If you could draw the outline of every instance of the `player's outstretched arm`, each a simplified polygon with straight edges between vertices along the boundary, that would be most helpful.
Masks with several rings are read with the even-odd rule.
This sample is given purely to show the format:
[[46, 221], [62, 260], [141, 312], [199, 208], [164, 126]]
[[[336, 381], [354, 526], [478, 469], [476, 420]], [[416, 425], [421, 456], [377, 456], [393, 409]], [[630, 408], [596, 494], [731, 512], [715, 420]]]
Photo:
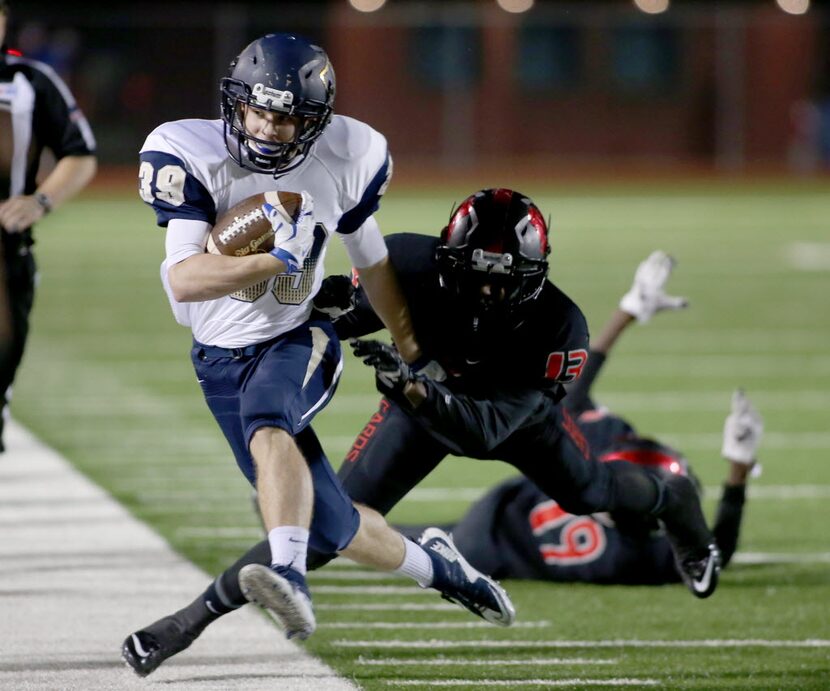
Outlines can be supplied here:
[[762, 438], [764, 426], [762, 417], [741, 388], [733, 392], [731, 411], [724, 424], [723, 443], [721, 452], [723, 457], [730, 463], [730, 467], [739, 466], [744, 470], [750, 470], [757, 462], [757, 452]]
[[591, 345], [593, 351], [607, 354], [624, 330], [635, 320], [645, 324], [658, 312], [665, 310], [678, 310], [688, 306], [688, 300], [684, 297], [672, 296], [665, 293], [665, 286], [677, 261], [665, 252], [658, 250], [651, 253], [637, 268], [631, 288], [621, 298], [619, 306], [611, 316], [599, 336]]
[[671, 256], [661, 251], [656, 251], [638, 265], [632, 286], [621, 299], [618, 307], [611, 315], [598, 336], [591, 340], [588, 362], [578, 379], [567, 386], [568, 394], [563, 403], [569, 410], [578, 413], [595, 407], [590, 397], [593, 384], [596, 380], [605, 362], [606, 357], [625, 329], [636, 320], [645, 323], [657, 312], [668, 309], [674, 310], [686, 307], [689, 303], [685, 298], [666, 295], [664, 288], [676, 263]]
[[396, 274], [388, 255], [371, 266], [360, 269], [360, 282], [372, 307], [388, 329], [398, 350], [405, 361], [411, 363], [416, 361], [423, 355], [417, 342], [409, 310], [399, 284]]
[[757, 467], [757, 453], [763, 434], [763, 419], [742, 390], [736, 390], [733, 395], [731, 411], [724, 424], [722, 455], [729, 465], [726, 479], [717, 511], [713, 532], [726, 566], [737, 548], [746, 495], [746, 486], [753, 469]]

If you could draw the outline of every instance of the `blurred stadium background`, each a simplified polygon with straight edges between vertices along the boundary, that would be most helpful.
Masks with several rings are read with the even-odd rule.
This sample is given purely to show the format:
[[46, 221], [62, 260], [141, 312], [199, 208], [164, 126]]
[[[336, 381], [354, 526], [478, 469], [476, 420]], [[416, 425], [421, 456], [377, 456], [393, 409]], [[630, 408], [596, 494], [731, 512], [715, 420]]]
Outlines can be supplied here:
[[[830, 13], [814, 0], [552, 2], [543, 0], [407, 1], [57, 3], [15, 0], [8, 44], [53, 65], [71, 85], [98, 136], [102, 169], [93, 188], [36, 228], [42, 278], [30, 347], [16, 386], [12, 413], [208, 572], [222, 568], [259, 535], [242, 480], [205, 406], [187, 360], [188, 334], [174, 324], [157, 278], [163, 238], [135, 193], [136, 153], [149, 130], [167, 119], [218, 116], [217, 80], [243, 44], [268, 30], [296, 30], [317, 38], [331, 55], [338, 77], [337, 111], [365, 120], [388, 136], [397, 171], [379, 216], [385, 231], [437, 232], [454, 204], [479, 187], [505, 185], [528, 192], [552, 219], [552, 278], [579, 303], [596, 331], [627, 286], [636, 263], [658, 246], [680, 259], [672, 290], [690, 297], [693, 308], [627, 334], [604, 375], [599, 392], [640, 427], [686, 451], [706, 486], [709, 512], [726, 466], [717, 456], [731, 389], [744, 385], [767, 418], [764, 475], [753, 482], [739, 558], [713, 600], [696, 602], [681, 588], [599, 588], [507, 583], [528, 628], [503, 631], [464, 629], [465, 614], [423, 609], [428, 599], [395, 591], [403, 582], [346, 567], [325, 569], [312, 579], [321, 627], [307, 646], [368, 690], [467, 681], [467, 686], [604, 688], [616, 678], [681, 689], [824, 689], [830, 677], [830, 549], [826, 527], [830, 522], [830, 307]], [[493, 482], [512, 473], [506, 466], [461, 460], [443, 465], [392, 514], [400, 522], [451, 520]], [[316, 426], [336, 466], [377, 403], [370, 376], [350, 359], [339, 392]], [[338, 242], [328, 255], [331, 272], [349, 268]], [[481, 665], [489, 657], [521, 664]]]
[[103, 163], [132, 165], [144, 135], [161, 121], [217, 113], [216, 83], [240, 47], [266, 30], [297, 30], [318, 39], [330, 54], [338, 74], [338, 111], [366, 120], [387, 135], [403, 176], [421, 169], [427, 176], [491, 164], [508, 172], [534, 170], [569, 174], [584, 167], [618, 171], [687, 168], [724, 171], [769, 170], [813, 171], [830, 164], [830, 16], [816, 0], [705, 1], [701, 0], [630, 0], [559, 2], [548, 0], [335, 0], [216, 2], [67, 3], [15, 1], [12, 43], [31, 56], [49, 62], [69, 81], [97, 131]]

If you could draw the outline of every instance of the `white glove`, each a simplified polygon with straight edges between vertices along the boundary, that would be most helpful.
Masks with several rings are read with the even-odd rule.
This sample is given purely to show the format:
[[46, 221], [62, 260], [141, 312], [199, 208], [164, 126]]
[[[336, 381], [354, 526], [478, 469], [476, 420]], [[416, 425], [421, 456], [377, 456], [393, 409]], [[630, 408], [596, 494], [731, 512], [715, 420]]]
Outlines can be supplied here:
[[763, 421], [761, 416], [751, 403], [742, 390], [738, 389], [733, 393], [731, 413], [725, 420], [721, 454], [726, 460], [747, 465], [755, 463], [757, 451], [760, 444], [763, 432]]
[[305, 259], [311, 250], [314, 242], [314, 228], [315, 224], [313, 215], [314, 205], [311, 195], [303, 190], [301, 203], [297, 215], [296, 224], [287, 218], [275, 207], [268, 203], [262, 205], [263, 212], [274, 230], [274, 247], [270, 253], [286, 265], [286, 273], [295, 273], [300, 270]]
[[675, 310], [687, 307], [688, 303], [686, 298], [667, 295], [663, 290], [676, 262], [670, 255], [658, 250], [653, 252], [647, 259], [640, 263], [636, 271], [633, 284], [629, 291], [623, 296], [619, 304], [621, 310], [634, 317], [641, 323], [647, 323], [656, 312], [667, 309]]

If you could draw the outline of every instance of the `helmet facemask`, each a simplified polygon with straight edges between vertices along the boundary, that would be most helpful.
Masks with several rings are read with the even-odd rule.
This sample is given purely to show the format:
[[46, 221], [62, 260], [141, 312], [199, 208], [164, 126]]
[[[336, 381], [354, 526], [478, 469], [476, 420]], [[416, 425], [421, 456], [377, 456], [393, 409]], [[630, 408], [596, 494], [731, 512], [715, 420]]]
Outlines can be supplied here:
[[[261, 173], [272, 173], [276, 178], [300, 164], [331, 121], [336, 93], [336, 82], [333, 68], [324, 50], [298, 34], [275, 33], [263, 36], [246, 46], [231, 64], [229, 75], [220, 81], [221, 111], [227, 149], [230, 156], [241, 167]], [[249, 108], [296, 118], [296, 129], [292, 142], [278, 142], [253, 135], [245, 126]]]
[[477, 248], [468, 251], [443, 247], [438, 250], [439, 271], [442, 284], [466, 312], [471, 312], [478, 318], [495, 326], [502, 324], [514, 329], [523, 318], [524, 309], [537, 297], [542, 288], [547, 272], [547, 262], [522, 259], [516, 260], [513, 254], [490, 252]]
[[[293, 95], [290, 91], [279, 92], [257, 84], [255, 90], [243, 81], [228, 77], [221, 80], [222, 115], [229, 154], [236, 163], [244, 168], [258, 172], [273, 172], [275, 176], [282, 173], [288, 165], [299, 163], [330, 120], [333, 109], [322, 103], [305, 103], [298, 107], [292, 105]], [[245, 125], [245, 112], [248, 107], [298, 117], [297, 131], [292, 142], [281, 142], [258, 138], [249, 133]]]
[[548, 271], [547, 227], [538, 210], [527, 197], [509, 190], [483, 190], [466, 200], [452, 213], [449, 225], [442, 231], [442, 244], [435, 250], [441, 284], [458, 304], [463, 315], [472, 314], [476, 331], [513, 330], [524, 321], [527, 310], [541, 293]]

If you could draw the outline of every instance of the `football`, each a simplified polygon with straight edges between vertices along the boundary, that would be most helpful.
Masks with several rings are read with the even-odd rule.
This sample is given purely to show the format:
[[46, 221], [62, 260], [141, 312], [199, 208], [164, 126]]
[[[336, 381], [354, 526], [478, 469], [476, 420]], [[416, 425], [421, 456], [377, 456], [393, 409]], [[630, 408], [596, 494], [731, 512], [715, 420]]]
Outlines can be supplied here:
[[290, 223], [296, 222], [302, 202], [302, 194], [286, 191], [270, 191], [254, 195], [236, 204], [219, 217], [212, 229], [207, 242], [207, 252], [231, 256], [246, 256], [250, 254], [270, 252], [273, 248], [274, 229], [261, 208], [264, 203], [269, 203]]

